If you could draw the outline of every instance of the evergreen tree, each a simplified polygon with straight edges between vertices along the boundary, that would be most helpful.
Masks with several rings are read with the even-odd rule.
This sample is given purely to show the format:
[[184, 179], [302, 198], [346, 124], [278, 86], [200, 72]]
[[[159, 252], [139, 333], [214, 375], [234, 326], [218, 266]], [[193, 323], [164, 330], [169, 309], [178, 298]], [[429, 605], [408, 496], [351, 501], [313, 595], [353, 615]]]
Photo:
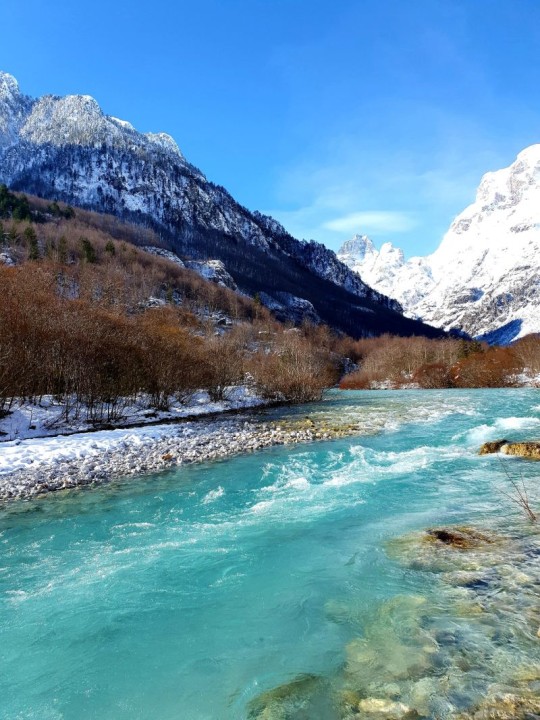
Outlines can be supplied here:
[[38, 260], [40, 256], [39, 251], [37, 236], [34, 228], [30, 225], [24, 230], [23, 236], [28, 248], [28, 260]]
[[80, 239], [81, 246], [83, 258], [86, 262], [91, 263], [97, 263], [97, 255], [94, 247], [88, 238], [82, 236]]

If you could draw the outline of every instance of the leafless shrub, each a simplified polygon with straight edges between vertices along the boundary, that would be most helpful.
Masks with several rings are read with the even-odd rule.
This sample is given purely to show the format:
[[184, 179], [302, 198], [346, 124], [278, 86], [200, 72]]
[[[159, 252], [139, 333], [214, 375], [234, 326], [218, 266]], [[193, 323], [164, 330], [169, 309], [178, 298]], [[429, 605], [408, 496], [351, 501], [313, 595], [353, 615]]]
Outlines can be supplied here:
[[500, 463], [506, 478], [512, 489], [508, 492], [499, 488], [499, 492], [505, 497], [520, 508], [531, 523], [537, 523], [537, 516], [531, 507], [527, 489], [524, 478], [521, 472], [517, 479], [510, 471], [506, 462], [499, 458]]

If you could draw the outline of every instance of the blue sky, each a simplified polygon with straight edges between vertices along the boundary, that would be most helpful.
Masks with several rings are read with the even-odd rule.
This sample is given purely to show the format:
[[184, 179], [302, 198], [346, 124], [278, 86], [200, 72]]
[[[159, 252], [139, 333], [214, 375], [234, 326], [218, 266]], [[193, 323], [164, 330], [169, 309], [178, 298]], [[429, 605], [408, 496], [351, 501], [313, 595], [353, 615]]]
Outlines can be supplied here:
[[4, 0], [0, 67], [16, 76], [23, 91], [32, 95], [78, 93], [94, 95], [106, 113], [131, 121], [140, 131], [165, 131], [174, 136], [187, 158], [214, 181], [225, 186], [245, 206], [274, 214], [295, 236], [320, 240], [335, 249], [355, 232], [368, 233], [377, 244], [390, 240], [403, 247], [408, 256], [433, 251], [453, 218], [470, 202], [483, 172], [508, 165], [521, 149], [540, 140], [540, 2], [536, 0], [201, 0], [186, 1], [96, 0], [89, 4], [54, 0]]

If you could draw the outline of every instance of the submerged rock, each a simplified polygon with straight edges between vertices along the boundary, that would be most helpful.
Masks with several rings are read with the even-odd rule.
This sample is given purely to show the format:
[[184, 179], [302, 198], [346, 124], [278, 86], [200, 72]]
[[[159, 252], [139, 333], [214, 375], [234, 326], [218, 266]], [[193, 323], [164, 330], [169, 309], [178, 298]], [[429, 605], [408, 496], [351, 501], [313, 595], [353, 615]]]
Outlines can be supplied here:
[[[248, 705], [248, 720], [309, 720], [315, 717], [328, 717], [333, 705], [328, 681], [316, 675], [307, 674], [299, 676], [290, 682], [278, 686], [255, 697]], [[328, 714], [324, 713], [324, 708], [328, 708]]]
[[477, 707], [474, 711], [462, 714], [458, 716], [458, 720], [538, 720], [540, 717], [540, 697], [522, 697], [511, 694], [500, 694], [502, 695], [488, 698]]
[[540, 441], [511, 442], [505, 439], [493, 441], [484, 443], [479, 450], [479, 455], [493, 454], [499, 452], [509, 455], [521, 457], [536, 460], [540, 460]]
[[[361, 700], [358, 704], [358, 711], [359, 709], [362, 717], [370, 717], [400, 720], [406, 716], [411, 717], [411, 713], [409, 708], [401, 702], [391, 701], [385, 699], [371, 698]], [[414, 717], [418, 717], [415, 712]]]
[[478, 531], [472, 528], [461, 526], [463, 527], [438, 528], [434, 528], [426, 530], [426, 539], [429, 541], [437, 541], [452, 548], [467, 549], [471, 549], [495, 543], [494, 537]]

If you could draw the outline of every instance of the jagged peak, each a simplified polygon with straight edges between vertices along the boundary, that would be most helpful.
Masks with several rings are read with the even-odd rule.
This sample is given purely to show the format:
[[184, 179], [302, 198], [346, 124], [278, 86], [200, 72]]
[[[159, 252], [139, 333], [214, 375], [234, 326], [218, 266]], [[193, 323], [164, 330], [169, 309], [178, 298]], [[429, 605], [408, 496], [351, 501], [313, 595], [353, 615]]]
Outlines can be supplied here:
[[4, 95], [16, 95], [20, 94], [19, 86], [18, 82], [15, 77], [8, 73], [0, 70], [0, 98]]
[[403, 261], [404, 259], [404, 254], [402, 249], [395, 246], [389, 241], [382, 244], [378, 255], [387, 257], [392, 256]]
[[347, 255], [353, 255], [360, 260], [364, 259], [367, 256], [377, 254], [377, 251], [371, 239], [366, 235], [356, 234], [349, 240], [345, 241], [337, 252], [338, 256]]
[[[105, 115], [96, 99], [89, 94], [73, 94], [62, 96], [47, 94], [36, 100], [21, 95], [17, 80], [8, 73], [0, 71], [0, 100], [4, 101], [8, 119], [3, 124], [12, 126], [9, 136], [9, 142], [13, 142], [19, 132], [25, 139], [37, 142], [50, 142], [54, 144], [76, 143], [77, 144], [110, 142], [114, 144], [133, 141], [134, 134], [138, 136], [143, 143], [149, 143], [155, 147], [175, 155], [185, 163], [185, 159], [176, 142], [169, 134], [163, 132], [153, 133], [139, 133], [130, 122], [111, 116]], [[22, 110], [18, 109], [18, 97], [29, 101]], [[17, 122], [11, 122], [15, 117], [13, 106], [14, 98], [17, 104]], [[0, 126], [0, 130], [6, 134], [6, 129]], [[131, 135], [131, 141], [126, 137]]]

